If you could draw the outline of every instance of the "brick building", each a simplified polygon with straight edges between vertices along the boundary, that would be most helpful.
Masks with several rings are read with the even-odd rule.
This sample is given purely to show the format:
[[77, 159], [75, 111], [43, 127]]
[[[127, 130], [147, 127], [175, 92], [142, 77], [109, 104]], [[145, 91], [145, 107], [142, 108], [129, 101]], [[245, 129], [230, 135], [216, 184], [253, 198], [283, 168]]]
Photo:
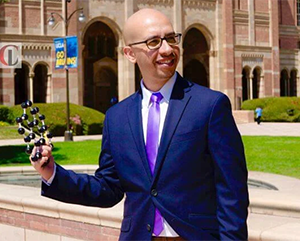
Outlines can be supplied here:
[[177, 69], [184, 76], [200, 84], [227, 94], [231, 100], [234, 109], [239, 109], [243, 100], [271, 96], [300, 96], [300, 87], [298, 75], [299, 63], [299, 50], [300, 0], [88, 0], [10, 0], [9, 2], [0, 4], [0, 43], [22, 43], [22, 56], [23, 60], [21, 69], [0, 69], [0, 104], [9, 105], [18, 104], [28, 98], [36, 102], [64, 102], [66, 98], [66, 90], [65, 71], [54, 69], [54, 51], [53, 38], [66, 35], [63, 21], [55, 14], [56, 22], [52, 27], [47, 24], [53, 11], [64, 16], [67, 3], [68, 15], [82, 6], [87, 20], [83, 23], [77, 21], [79, 12], [75, 13], [69, 24], [68, 35], [77, 35], [79, 42], [79, 69], [70, 69], [70, 102], [91, 107], [105, 112], [112, 97], [116, 97], [120, 100], [135, 92], [141, 77], [137, 66], [133, 66], [127, 61], [122, 53], [123, 42], [122, 31], [125, 21], [130, 15], [139, 9], [147, 7], [157, 8], [166, 14], [173, 22], [175, 30], [183, 34], [181, 45], [181, 60]]

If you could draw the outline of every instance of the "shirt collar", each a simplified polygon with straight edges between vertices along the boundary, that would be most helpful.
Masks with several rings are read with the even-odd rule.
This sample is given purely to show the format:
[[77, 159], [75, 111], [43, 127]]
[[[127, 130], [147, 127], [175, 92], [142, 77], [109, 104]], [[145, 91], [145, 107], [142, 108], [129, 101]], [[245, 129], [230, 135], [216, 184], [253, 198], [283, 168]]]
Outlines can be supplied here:
[[[170, 100], [172, 91], [177, 77], [177, 72], [175, 72], [173, 76], [169, 79], [159, 91], [156, 91], [161, 93], [163, 97], [162, 102], [165, 101], [168, 103]], [[157, 93], [147, 89], [143, 83], [143, 78], [141, 81], [142, 97], [143, 95], [142, 103], [142, 107], [148, 107], [150, 103], [150, 98], [152, 94], [153, 93]]]

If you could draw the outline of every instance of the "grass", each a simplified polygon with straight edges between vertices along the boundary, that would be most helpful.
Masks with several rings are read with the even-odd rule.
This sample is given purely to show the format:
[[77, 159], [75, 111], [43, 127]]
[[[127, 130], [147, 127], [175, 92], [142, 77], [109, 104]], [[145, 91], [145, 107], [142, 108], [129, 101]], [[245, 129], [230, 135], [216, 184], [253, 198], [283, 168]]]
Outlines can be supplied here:
[[[98, 159], [101, 146], [101, 140], [89, 140], [91, 141], [71, 142], [60, 142], [54, 143], [53, 155], [57, 163], [63, 165], [73, 165], [98, 164]], [[24, 145], [8, 146], [0, 146], [0, 166], [11, 166], [30, 165], [29, 161], [28, 156], [24, 151], [26, 146], [24, 142]]]
[[[278, 174], [295, 177], [300, 179], [300, 137], [277, 137], [255, 136], [243, 136], [248, 169], [252, 171], [258, 171]], [[62, 142], [54, 143], [55, 147], [53, 154], [55, 159], [58, 163], [63, 165], [72, 164], [98, 164], [98, 158], [100, 150], [101, 142], [100, 140], [98, 141], [66, 142]], [[28, 157], [24, 152], [25, 144], [20, 146], [0, 146], [0, 166], [25, 165], [29, 165]]]
[[300, 178], [300, 137], [279, 137], [257, 136], [243, 136], [243, 140], [245, 148], [245, 152], [247, 160], [247, 165], [249, 170], [256, 171], [266, 172], [278, 174]]
[[8, 126], [0, 126], [0, 139], [15, 139], [22, 138], [22, 135], [21, 137], [17, 130], [18, 129], [17, 125], [10, 125]]

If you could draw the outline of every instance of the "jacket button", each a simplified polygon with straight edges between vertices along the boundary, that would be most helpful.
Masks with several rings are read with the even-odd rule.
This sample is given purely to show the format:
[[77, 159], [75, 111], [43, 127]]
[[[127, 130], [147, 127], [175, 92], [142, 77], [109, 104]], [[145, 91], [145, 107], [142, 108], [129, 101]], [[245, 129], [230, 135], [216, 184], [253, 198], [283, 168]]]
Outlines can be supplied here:
[[151, 232], [151, 225], [149, 224], [147, 224], [147, 231], [150, 232]]
[[156, 189], [152, 189], [151, 191], [151, 195], [155, 197], [159, 194], [158, 193]]

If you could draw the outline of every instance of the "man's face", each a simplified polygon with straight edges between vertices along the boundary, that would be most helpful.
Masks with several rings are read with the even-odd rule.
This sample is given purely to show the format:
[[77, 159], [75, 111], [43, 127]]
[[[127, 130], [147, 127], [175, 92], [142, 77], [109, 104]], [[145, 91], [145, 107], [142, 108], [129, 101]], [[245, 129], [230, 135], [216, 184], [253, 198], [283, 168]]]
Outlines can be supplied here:
[[[177, 45], [170, 46], [164, 39], [160, 48], [154, 50], [150, 50], [145, 43], [131, 46], [132, 50], [135, 56], [136, 61], [141, 71], [146, 87], [150, 80], [153, 83], [162, 84], [166, 83], [172, 76], [175, 72], [177, 65], [179, 61], [180, 51], [179, 46]], [[135, 42], [147, 40], [156, 37], [162, 38], [174, 34], [173, 28], [171, 24], [167, 18], [150, 18], [145, 20], [144, 19], [145, 23], [138, 26], [143, 26], [138, 29], [136, 29], [137, 33]]]

